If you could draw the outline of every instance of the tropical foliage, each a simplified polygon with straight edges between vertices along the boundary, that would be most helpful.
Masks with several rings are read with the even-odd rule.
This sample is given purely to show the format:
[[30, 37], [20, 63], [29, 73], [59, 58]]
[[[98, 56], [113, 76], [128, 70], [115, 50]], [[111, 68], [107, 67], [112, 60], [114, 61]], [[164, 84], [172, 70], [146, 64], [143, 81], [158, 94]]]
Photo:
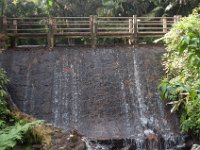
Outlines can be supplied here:
[[0, 69], [0, 127], [3, 126], [4, 122], [4, 120], [6, 120], [10, 113], [10, 111], [7, 106], [6, 99], [7, 94], [5, 89], [6, 83], [7, 85], [9, 81], [4, 70], [2, 69]]
[[143, 16], [163, 16], [184, 15], [184, 16], [189, 14], [193, 8], [197, 7], [199, 3], [199, 0], [80, 0], [23, 0], [0, 0], [0, 15], [5, 15], [10, 17], [17, 16], [17, 17], [38, 15], [42, 16], [46, 15], [61, 16], [87, 16], [91, 15], [110, 16], [130, 16], [134, 15]]
[[1, 14], [10, 17], [17, 17], [32, 16], [36, 16], [41, 15], [39, 16], [47, 15], [48, 13], [48, 3], [44, 1], [36, 0], [0, 0], [2, 4]]
[[37, 124], [40, 122], [38, 121], [37, 121], [30, 123], [25, 122], [27, 121], [20, 120], [17, 118], [15, 116], [9, 108], [9, 107], [6, 101], [8, 97], [8, 94], [6, 89], [6, 85], [7, 85], [9, 81], [6, 75], [6, 72], [2, 69], [0, 69], [0, 140], [0, 149], [3, 150], [7, 150], [13, 148], [16, 144], [18, 142], [23, 142], [23, 139], [27, 132], [28, 134], [29, 130]]
[[163, 63], [166, 73], [166, 78], [162, 80], [162, 81], [159, 87], [161, 93], [161, 97], [166, 100], [168, 100], [172, 107], [171, 111], [173, 112], [177, 110], [181, 113], [181, 128], [183, 132], [187, 132], [191, 131], [197, 134], [200, 134], [200, 17], [194, 13], [188, 17], [182, 18], [178, 23], [174, 25], [170, 32], [165, 35], [164, 39], [167, 46], [167, 52], [163, 58], [164, 62]]
[[130, 16], [134, 15], [143, 16], [149, 16], [153, 17], [157, 16], [161, 16], [166, 15], [164, 16], [183, 15], [187, 15], [192, 12], [191, 11], [192, 9], [198, 6], [199, 2], [198, 0], [151, 0], [103, 0], [103, 7], [100, 8], [101, 11], [99, 11], [101, 16], [102, 15], [125, 16]]

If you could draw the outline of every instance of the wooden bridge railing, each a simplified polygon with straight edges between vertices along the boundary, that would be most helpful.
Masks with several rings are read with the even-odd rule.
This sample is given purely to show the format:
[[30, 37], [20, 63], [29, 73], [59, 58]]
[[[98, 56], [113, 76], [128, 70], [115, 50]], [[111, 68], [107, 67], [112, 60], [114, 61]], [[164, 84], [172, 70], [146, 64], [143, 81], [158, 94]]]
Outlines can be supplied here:
[[0, 25], [1, 29], [0, 31], [10, 37], [23, 38], [31, 37], [32, 38], [47, 38], [49, 48], [54, 46], [54, 39], [59, 36], [74, 37], [90, 37], [92, 46], [95, 47], [96, 45], [96, 41], [97, 37], [125, 37], [129, 38], [129, 44], [135, 43], [136, 45], [138, 37], [151, 36], [159, 36], [163, 35], [168, 32], [171, 27], [173, 23], [177, 22], [180, 18], [180, 16], [168, 17], [139, 17], [135, 16], [131, 17], [103, 17], [92, 16], [88, 17], [55, 17], [21, 18], [13, 18], [1, 17], [0, 20], [1, 21]]

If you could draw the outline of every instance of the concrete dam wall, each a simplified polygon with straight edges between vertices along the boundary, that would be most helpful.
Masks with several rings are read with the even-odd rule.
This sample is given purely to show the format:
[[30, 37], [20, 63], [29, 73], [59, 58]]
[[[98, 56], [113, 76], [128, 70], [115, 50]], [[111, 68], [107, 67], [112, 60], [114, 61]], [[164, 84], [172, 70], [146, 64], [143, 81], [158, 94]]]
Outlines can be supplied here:
[[[6, 70], [11, 81], [9, 86], [9, 90], [14, 101], [21, 110], [38, 118], [43, 119], [56, 126], [69, 130], [75, 129], [85, 136], [94, 139], [134, 139], [136, 143], [143, 143], [145, 136], [152, 133], [160, 136], [161, 150], [170, 148], [176, 145], [178, 141], [179, 131], [179, 124], [176, 116], [170, 114], [169, 108], [160, 100], [157, 90], [157, 86], [163, 75], [161, 63], [161, 56], [164, 51], [164, 47], [142, 47], [134, 49], [127, 47], [99, 48], [94, 49], [90, 48], [61, 47], [56, 48], [52, 51], [48, 51], [41, 48], [35, 48], [24, 50], [12, 50], [4, 51], [0, 56], [0, 65]], [[138, 147], [145, 148], [145, 146], [136, 146]]]

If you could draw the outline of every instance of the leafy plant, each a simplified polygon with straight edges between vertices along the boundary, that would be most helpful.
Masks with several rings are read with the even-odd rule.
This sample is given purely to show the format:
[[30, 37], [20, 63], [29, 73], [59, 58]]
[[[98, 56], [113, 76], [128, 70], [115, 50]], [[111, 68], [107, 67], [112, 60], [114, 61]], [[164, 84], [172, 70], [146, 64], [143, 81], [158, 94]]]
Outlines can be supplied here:
[[37, 122], [29, 123], [19, 122], [17, 123], [13, 126], [9, 126], [4, 129], [0, 130], [0, 146], [1, 150], [6, 150], [10, 148], [13, 148], [17, 143], [18, 142], [23, 142], [23, 138], [26, 133], [36, 124], [37, 124]]
[[6, 72], [2, 69], [0, 69], [0, 120], [3, 119], [1, 120], [5, 120], [9, 114], [10, 113], [10, 109], [9, 111], [6, 101], [6, 98], [7, 94], [5, 88], [7, 87], [5, 87], [8, 83], [9, 81], [6, 75]]
[[183, 132], [187, 132], [192, 131], [193, 133], [200, 134], [200, 18], [195, 14], [190, 15], [190, 16], [182, 18], [178, 23], [174, 25], [170, 32], [167, 33], [164, 38], [163, 38], [166, 44], [167, 48], [167, 53], [163, 57], [163, 63], [165, 70], [166, 74], [166, 78], [160, 83], [159, 88], [161, 94], [161, 98], [169, 101], [168, 104], [172, 105], [171, 112], [178, 111], [181, 113], [181, 128]]
[[6, 150], [12, 148], [19, 142], [23, 143], [24, 139], [27, 135], [27, 134], [32, 132], [31, 129], [36, 125], [40, 124], [42, 122], [40, 121], [32, 121], [29, 123], [26, 122], [28, 121], [19, 118], [10, 110], [8, 105], [6, 101], [8, 97], [8, 94], [6, 89], [6, 85], [7, 85], [9, 81], [7, 77], [6, 72], [2, 69], [0, 69], [0, 150]]

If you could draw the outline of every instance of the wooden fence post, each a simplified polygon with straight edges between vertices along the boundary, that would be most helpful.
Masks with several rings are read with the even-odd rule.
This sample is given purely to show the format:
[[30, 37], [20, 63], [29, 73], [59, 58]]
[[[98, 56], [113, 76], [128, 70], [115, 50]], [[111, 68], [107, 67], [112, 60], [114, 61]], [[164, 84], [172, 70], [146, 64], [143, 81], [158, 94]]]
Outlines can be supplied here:
[[91, 39], [91, 44], [92, 48], [95, 48], [96, 46], [96, 35], [97, 25], [96, 27], [97, 23], [97, 16], [94, 16], [90, 15], [90, 25]]
[[55, 45], [54, 40], [55, 42], [55, 38], [54, 34], [56, 33], [57, 23], [55, 18], [52, 18], [52, 22], [51, 31], [51, 41], [52, 49]]
[[4, 34], [4, 38], [0, 39], [0, 49], [2, 49], [2, 50], [6, 48], [7, 38], [7, 17], [5, 16], [2, 17], [2, 23], [1, 21], [2, 25], [2, 30], [0, 31]]
[[13, 44], [12, 47], [16, 47], [17, 45], [17, 20], [13, 20], [13, 27], [14, 31], [13, 42], [12, 40]]
[[133, 19], [129, 19], [129, 33], [131, 34], [129, 38], [129, 43], [128, 41], [129, 45], [132, 45], [133, 43]]
[[90, 29], [91, 41], [91, 46], [93, 46], [93, 16], [91, 14], [89, 18], [90, 25]]
[[176, 23], [180, 20], [182, 16], [180, 15], [175, 15], [174, 18], [174, 23]]
[[53, 21], [52, 17], [49, 17], [48, 22], [48, 29], [49, 27], [48, 33], [47, 40], [48, 38], [47, 42], [48, 40], [48, 46], [49, 48], [53, 48], [54, 46], [54, 40], [53, 27]]
[[177, 15], [175, 15], [174, 18], [174, 23], [177, 23], [178, 19], [177, 21]]
[[133, 15], [133, 19], [134, 25], [133, 23], [134, 29], [134, 47], [136, 47], [138, 40], [138, 25], [137, 16], [135, 15]]
[[177, 18], [178, 22], [182, 17], [181, 15], [178, 15]]
[[162, 18], [163, 24], [163, 32], [166, 33], [167, 33], [167, 18], [165, 17]]
[[95, 14], [93, 24], [95, 25], [93, 25], [95, 40], [94, 38], [94, 43], [95, 47], [94, 45], [95, 48], [97, 44], [97, 28], [98, 30], [97, 26], [98, 28], [97, 24], [98, 26], [97, 22], [98, 24], [97, 20], [98, 22], [98, 18]]
[[3, 32], [6, 36], [7, 34], [7, 17], [5, 16], [3, 16]]

